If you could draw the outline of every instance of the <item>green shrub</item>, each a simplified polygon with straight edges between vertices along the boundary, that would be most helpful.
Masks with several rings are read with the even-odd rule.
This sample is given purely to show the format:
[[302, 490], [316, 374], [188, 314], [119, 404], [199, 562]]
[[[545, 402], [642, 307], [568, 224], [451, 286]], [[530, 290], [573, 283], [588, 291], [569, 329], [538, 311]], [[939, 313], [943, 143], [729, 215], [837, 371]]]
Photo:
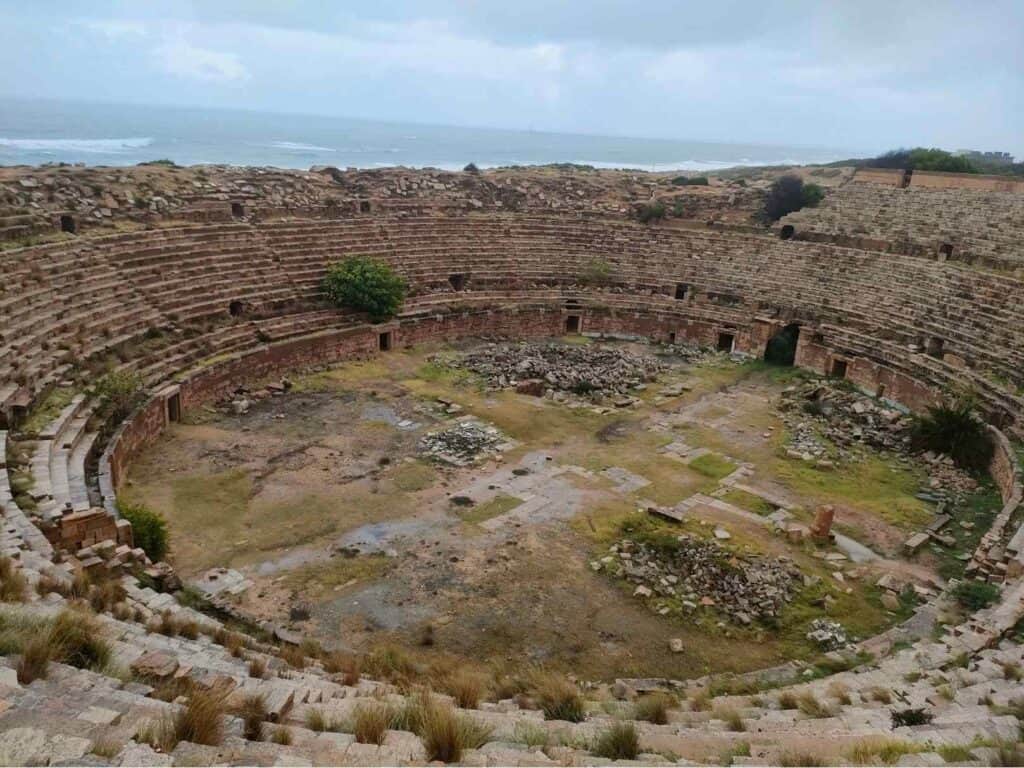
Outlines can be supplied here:
[[143, 549], [150, 559], [155, 562], [163, 559], [167, 553], [169, 537], [166, 522], [160, 514], [140, 504], [128, 504], [118, 501], [118, 509], [121, 515], [132, 524], [134, 544]]
[[374, 322], [380, 322], [395, 315], [404, 301], [406, 290], [405, 282], [385, 263], [368, 257], [354, 256], [334, 264], [328, 270], [322, 286], [332, 302], [339, 306], [368, 313]]
[[987, 607], [995, 601], [1000, 593], [998, 587], [991, 583], [972, 580], [966, 580], [959, 583], [954, 589], [952, 594], [959, 604], [970, 611], [976, 611]]
[[709, 179], [705, 176], [690, 177], [684, 176], [677, 176], [671, 180], [671, 184], [678, 186], [705, 186], [709, 185]]
[[788, 174], [777, 178], [768, 190], [762, 213], [764, 219], [770, 222], [775, 221], [788, 214], [799, 210], [805, 207], [813, 207], [819, 204], [825, 195], [822, 188], [815, 184], [805, 184], [799, 176]]
[[636, 217], [642, 223], [647, 223], [664, 219], [667, 211], [665, 205], [659, 201], [641, 204], [636, 210]]
[[616, 723], [598, 737], [591, 750], [597, 756], [613, 760], [634, 760], [639, 752], [639, 740], [634, 723], [627, 723]]
[[994, 450], [993, 442], [984, 423], [975, 416], [972, 397], [959, 396], [939, 405], [930, 407], [925, 414], [915, 418], [911, 436], [913, 447], [917, 450], [928, 450], [949, 455], [959, 467], [976, 472], [985, 470], [988, 466]]
[[911, 149], [896, 149], [864, 163], [868, 167], [963, 173], [978, 173], [979, 169], [966, 157], [955, 155], [938, 148], [928, 148], [918, 147]]
[[95, 385], [95, 394], [101, 401], [100, 413], [102, 417], [116, 421], [124, 420], [132, 411], [144, 398], [144, 383], [142, 378], [139, 374], [129, 371], [113, 371], [102, 377]]

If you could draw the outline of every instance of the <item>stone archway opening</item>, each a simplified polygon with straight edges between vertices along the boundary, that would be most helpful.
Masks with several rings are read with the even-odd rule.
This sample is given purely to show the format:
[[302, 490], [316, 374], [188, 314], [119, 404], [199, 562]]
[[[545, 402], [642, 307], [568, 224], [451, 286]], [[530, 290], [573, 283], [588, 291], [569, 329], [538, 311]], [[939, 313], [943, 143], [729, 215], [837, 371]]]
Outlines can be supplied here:
[[780, 233], [780, 238], [783, 240], [788, 240], [792, 238], [795, 234], [795, 229], [793, 225], [787, 224], [781, 228]]
[[77, 232], [77, 224], [73, 215], [66, 214], [60, 215], [60, 227], [62, 232], [74, 234]]
[[790, 366], [794, 365], [800, 330], [799, 324], [793, 323], [783, 328], [770, 338], [766, 345], [764, 356], [765, 361], [772, 364], [784, 366]]
[[237, 317], [243, 314], [244, 310], [243, 302], [236, 300], [230, 302], [229, 307], [229, 314], [233, 317]]

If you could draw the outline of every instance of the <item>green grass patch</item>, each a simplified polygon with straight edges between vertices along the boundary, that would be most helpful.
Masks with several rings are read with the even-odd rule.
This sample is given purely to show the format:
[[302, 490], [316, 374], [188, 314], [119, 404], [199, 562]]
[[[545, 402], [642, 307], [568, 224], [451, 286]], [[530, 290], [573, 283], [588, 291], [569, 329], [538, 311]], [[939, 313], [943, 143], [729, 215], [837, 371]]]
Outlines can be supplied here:
[[78, 392], [75, 388], [67, 387], [56, 387], [50, 391], [32, 412], [22, 427], [23, 431], [29, 433], [38, 433], [53, 421], [63, 409], [67, 407]]
[[437, 480], [437, 472], [435, 468], [426, 462], [417, 460], [403, 462], [390, 474], [389, 478], [396, 488], [402, 491], [411, 492], [422, 490], [431, 486]]
[[456, 509], [456, 513], [465, 523], [478, 524], [490, 519], [501, 515], [521, 505], [523, 500], [509, 495], [499, 494], [489, 501], [482, 504], [469, 507], [460, 507]]
[[754, 494], [738, 489], [730, 489], [728, 492], [719, 497], [723, 501], [751, 512], [764, 516], [774, 513], [777, 508], [766, 500]]
[[903, 530], [916, 530], [931, 520], [933, 513], [930, 505], [914, 497], [920, 486], [924, 476], [922, 471], [908, 468], [888, 457], [872, 455], [831, 470], [819, 470], [799, 460], [777, 459], [772, 469], [776, 477], [795, 493], [812, 498], [819, 503], [842, 503], [875, 515]]
[[357, 582], [371, 581], [386, 575], [394, 565], [394, 561], [381, 554], [351, 556], [337, 555], [326, 562], [317, 562], [289, 572], [283, 582], [286, 587], [300, 591], [314, 599], [337, 591], [344, 587]]
[[716, 480], [720, 480], [735, 471], [736, 465], [732, 462], [716, 454], [710, 453], [698, 457], [686, 465], [691, 469], [705, 476]]

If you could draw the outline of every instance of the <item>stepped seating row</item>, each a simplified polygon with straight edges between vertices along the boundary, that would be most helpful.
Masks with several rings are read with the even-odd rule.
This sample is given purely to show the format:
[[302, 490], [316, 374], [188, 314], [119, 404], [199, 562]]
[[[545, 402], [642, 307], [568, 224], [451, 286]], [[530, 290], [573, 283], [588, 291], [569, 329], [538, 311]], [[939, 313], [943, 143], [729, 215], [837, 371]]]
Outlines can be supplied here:
[[799, 232], [812, 232], [832, 236], [862, 237], [883, 240], [896, 245], [909, 243], [929, 255], [939, 255], [942, 245], [952, 245], [951, 258], [1019, 268], [1024, 265], [1024, 196], [1009, 192], [978, 192], [950, 189], [896, 188], [863, 183], [849, 183], [830, 191], [821, 205], [787, 215], [780, 223], [793, 226]]
[[[1022, 369], [1024, 341], [1013, 318], [1021, 299], [994, 278], [982, 279], [976, 272], [924, 269], [920, 265], [843, 249], [788, 244], [756, 237], [685, 231], [648, 230], [629, 225], [598, 225], [546, 216], [487, 219], [372, 221], [314, 223], [312, 233], [302, 233], [302, 223], [268, 225], [260, 230], [278, 259], [275, 278], [265, 273], [255, 302], [264, 303], [292, 297], [319, 280], [328, 262], [339, 254], [368, 250], [368, 238], [387, 234], [385, 257], [394, 246], [396, 264], [412, 283], [414, 296], [441, 293], [446, 298], [458, 292], [448, 282], [448, 270], [461, 270], [472, 289], [574, 283], [595, 257], [609, 260], [616, 281], [639, 291], [669, 292], [665, 277], [696, 283], [706, 292], [738, 295], [767, 306], [787, 305], [813, 314], [828, 306], [829, 312], [856, 322], [862, 330], [918, 346], [929, 333], [945, 339], [955, 351], [968, 347], [975, 366], [1016, 384]], [[87, 355], [136, 336], [162, 318], [155, 310], [131, 305], [123, 315], [111, 314], [107, 303], [86, 311], [90, 324], [78, 333], [90, 339], [81, 348]], [[252, 229], [234, 224], [114, 236], [121, 259], [151, 236], [164, 241], [163, 259], [183, 242], [215, 242], [224, 228], [233, 243]], [[68, 363], [58, 364], [58, 350], [35, 349], [38, 334], [6, 352], [5, 362], [26, 351], [18, 369], [6, 371], [8, 378], [40, 377], [38, 386], [51, 382], [68, 370]], [[170, 293], [167, 307], [222, 314], [228, 297], [240, 294], [210, 292], [201, 277], [195, 275]], [[291, 242], [312, 237], [332, 241], [329, 257]], [[102, 316], [105, 329], [124, 321], [117, 335], [91, 333]], [[169, 372], [177, 360], [152, 364], [157, 372]], [[204, 354], [193, 350], [184, 353], [190, 363]], [[54, 260], [61, 250], [47, 248]], [[845, 267], [835, 268], [833, 261], [841, 259]], [[12, 326], [14, 334], [28, 322]], [[880, 286], [888, 289], [879, 300]], [[439, 275], [438, 262], [447, 266]]]
[[[480, 279], [491, 285], [507, 281], [550, 283], [575, 277], [597, 256], [609, 256], [616, 281], [664, 288], [667, 273], [682, 281], [691, 280], [705, 288], [760, 298], [769, 303], [797, 305], [811, 310], [851, 308], [870, 318], [883, 299], [886, 311], [904, 313], [907, 317], [881, 316], [875, 327], [891, 327], [911, 343], [918, 343], [930, 333], [970, 349], [981, 365], [1012, 381], [1020, 376], [1024, 342], [1018, 323], [1012, 322], [1020, 300], [1004, 283], [989, 285], [974, 272], [944, 277], [938, 269], [927, 275], [920, 264], [896, 265], [892, 257], [867, 257], [857, 270], [835, 267], [835, 262], [850, 258], [849, 249], [795, 246], [757, 238], [700, 234], [678, 234], [659, 252], [657, 235], [650, 241], [642, 229], [633, 249], [623, 246], [620, 236], [613, 252], [601, 241], [591, 237], [583, 254], [570, 252], [568, 244], [582, 236], [575, 229], [552, 238], [550, 243], [484, 249], [456, 229], [467, 225], [455, 219], [442, 224], [451, 230], [436, 248], [427, 246], [431, 238], [413, 228], [413, 250], [398, 249], [392, 261], [414, 286], [445, 284], [447, 274], [438, 274], [436, 263], [471, 276], [471, 288]], [[318, 255], [306, 239], [301, 246], [302, 255], [292, 258], [283, 249], [288, 240], [267, 232], [285, 267], [302, 262], [310, 284], [319, 279], [327, 262], [345, 252], [367, 252], [366, 224], [358, 224], [359, 236], [349, 241], [343, 236], [348, 224], [344, 222], [318, 226], [331, 241], [329, 256]], [[394, 236], [376, 254], [388, 258]], [[696, 254], [713, 246], [712, 260]], [[619, 264], [613, 257], [619, 252], [630, 261]], [[778, 252], [780, 258], [771, 258], [764, 251]], [[986, 350], [983, 339], [997, 342]], [[489, 225], [485, 222], [475, 229], [478, 233]], [[947, 290], [934, 290], [948, 282]], [[432, 221], [423, 227], [438, 228]], [[502, 231], [519, 225], [501, 226]]]
[[38, 515], [44, 519], [55, 519], [68, 512], [86, 510], [90, 508], [85, 465], [89, 451], [97, 438], [97, 432], [89, 430], [89, 422], [95, 409], [95, 402], [89, 401], [85, 395], [77, 394], [52, 422], [38, 434], [31, 460], [33, 483], [31, 494], [38, 506]]
[[[314, 662], [302, 670], [291, 668], [273, 655], [274, 649], [254, 642], [242, 653], [233, 653], [204, 634], [192, 639], [149, 632], [144, 620], [166, 611], [182, 619], [198, 620], [208, 634], [219, 628], [219, 622], [178, 605], [169, 595], [156, 593], [125, 576], [128, 607], [141, 610], [140, 623], [101, 614], [102, 632], [113, 650], [112, 668], [128, 669], [143, 658], [158, 659], [168, 674], [227, 692], [229, 705], [251, 694], [264, 698], [268, 731], [288, 729], [290, 744], [246, 741], [239, 717], [226, 716], [226, 739], [215, 748], [180, 742], [169, 755], [160, 755], [136, 736], [155, 720], [178, 711], [181, 705], [155, 699], [153, 686], [51, 662], [48, 676], [25, 686], [16, 683], [12, 669], [0, 659], [0, 682], [8, 706], [0, 713], [0, 761], [9, 764], [66, 761], [80, 763], [98, 743], [111, 744], [113, 765], [222, 763], [247, 764], [425, 764], [425, 746], [413, 733], [389, 730], [381, 746], [361, 744], [345, 729], [359, 707], [369, 703], [402, 707], [407, 698], [390, 685], [365, 679], [349, 685]], [[643, 764], [682, 763], [749, 747], [750, 758], [735, 757], [742, 764], [778, 763], [798, 745], [828, 765], [846, 762], [854, 750], [877, 741], [881, 733], [908, 746], [908, 765], [945, 765], [937, 750], [953, 746], [979, 764], [993, 764], [999, 751], [989, 745], [1017, 741], [1021, 724], [1011, 705], [1020, 695], [1019, 686], [1006, 671], [1024, 663], [1024, 647], [997, 637], [1024, 614], [1024, 587], [1020, 582], [1004, 590], [1003, 600], [937, 640], [926, 638], [873, 664], [807, 682], [786, 685], [757, 695], [721, 695], [707, 709], [691, 706], [688, 695], [708, 685], [702, 680], [683, 684], [683, 704], [669, 711], [666, 725], [635, 721]], [[630, 701], [590, 701], [584, 722], [546, 721], [538, 710], [523, 709], [512, 699], [459, 711], [489, 731], [487, 744], [463, 754], [463, 765], [582, 765], [600, 762], [585, 749], [614, 724], [634, 717]], [[4, 609], [28, 616], [54, 616], [65, 601], [52, 593], [25, 606]], [[916, 708], [927, 710], [933, 718], [922, 725], [893, 727], [891, 711]], [[314, 732], [305, 727], [313, 713], [342, 726], [340, 731]], [[784, 696], [817, 702], [821, 712], [812, 713], [786, 707]], [[623, 680], [623, 691], [649, 690], [650, 682]], [[261, 678], [250, 675], [249, 662], [255, 660], [266, 669]], [[526, 732], [540, 747], [522, 743]]]

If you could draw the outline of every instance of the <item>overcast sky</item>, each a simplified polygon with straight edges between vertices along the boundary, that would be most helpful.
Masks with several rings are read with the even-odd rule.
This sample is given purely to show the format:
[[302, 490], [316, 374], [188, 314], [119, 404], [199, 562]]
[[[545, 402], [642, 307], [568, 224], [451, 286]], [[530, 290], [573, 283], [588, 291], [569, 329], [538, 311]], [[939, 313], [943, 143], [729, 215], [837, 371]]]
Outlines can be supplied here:
[[814, 145], [866, 150], [915, 145], [1008, 150], [1024, 156], [1024, 0], [809, 0], [771, 1], [595, 0], [361, 0], [357, 2], [290, 0], [209, 0], [198, 2], [0, 0], [0, 95], [250, 109], [449, 124], [704, 140]]

